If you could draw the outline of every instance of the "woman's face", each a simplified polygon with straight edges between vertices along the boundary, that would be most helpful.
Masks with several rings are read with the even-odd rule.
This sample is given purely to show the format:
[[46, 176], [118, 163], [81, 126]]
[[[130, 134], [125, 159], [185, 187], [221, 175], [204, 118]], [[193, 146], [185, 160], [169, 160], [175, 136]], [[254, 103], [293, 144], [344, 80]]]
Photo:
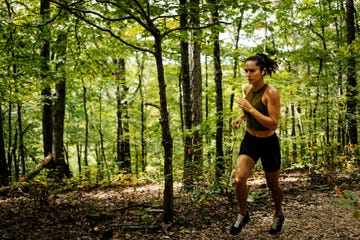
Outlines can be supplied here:
[[247, 61], [245, 64], [244, 71], [245, 69], [246, 76], [249, 82], [249, 84], [253, 84], [259, 82], [259, 81], [263, 81], [263, 76], [262, 72], [265, 70], [262, 71], [259, 66], [256, 65], [256, 61]]

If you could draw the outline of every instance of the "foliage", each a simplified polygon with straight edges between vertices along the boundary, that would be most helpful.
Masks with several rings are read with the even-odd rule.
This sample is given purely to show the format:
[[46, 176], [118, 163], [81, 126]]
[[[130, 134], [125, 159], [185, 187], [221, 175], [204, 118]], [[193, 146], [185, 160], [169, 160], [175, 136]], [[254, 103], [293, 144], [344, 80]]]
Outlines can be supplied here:
[[[153, 51], [153, 39], [148, 29], [125, 17], [127, 8], [121, 8], [122, 4], [145, 1], [104, 1], [95, 4], [90, 1], [69, 1], [67, 22], [57, 16], [63, 11], [57, 1], [51, 2], [49, 22], [43, 22], [39, 14], [39, 4], [29, 1], [1, 2], [0, 19], [0, 56], [0, 94], [4, 119], [4, 133], [7, 157], [11, 160], [12, 175], [20, 160], [19, 134], [24, 136], [26, 171], [30, 171], [42, 157], [41, 90], [48, 83], [52, 88], [57, 80], [55, 46], [56, 37], [65, 25], [69, 34], [66, 71], [68, 80], [65, 125], [65, 142], [68, 162], [76, 177], [82, 178], [86, 176], [84, 170], [85, 132], [84, 93], [86, 97], [89, 117], [89, 140], [88, 153], [91, 182], [111, 182], [119, 174], [116, 160], [116, 84], [114, 74], [116, 67], [113, 60], [121, 57], [126, 59], [126, 80], [129, 91], [124, 100], [129, 102], [129, 128], [133, 173], [142, 168], [141, 153], [142, 146], [140, 124], [142, 120], [141, 103], [145, 102], [144, 112], [145, 116], [146, 172], [140, 175], [150, 181], [160, 181], [164, 164], [161, 134], [160, 115], [157, 107], [160, 103], [156, 78], [156, 64], [151, 55]], [[247, 56], [260, 52], [266, 52], [279, 62], [281, 69], [268, 82], [280, 90], [282, 105], [282, 117], [278, 132], [281, 140], [283, 168], [336, 168], [347, 171], [358, 162], [358, 145], [349, 145], [347, 140], [346, 107], [346, 58], [350, 53], [346, 40], [343, 3], [336, 1], [242, 1], [225, 1], [219, 4], [221, 46], [223, 78], [223, 93], [225, 129], [230, 129], [229, 121], [240, 112], [236, 105], [230, 110], [231, 95], [235, 93], [235, 99], [241, 97], [241, 89], [247, 82], [240, 65], [234, 70], [235, 58], [241, 63]], [[214, 72], [212, 68], [211, 22], [211, 5], [203, 1], [199, 14], [202, 31], [201, 45], [202, 53], [203, 95], [207, 100], [207, 117], [202, 124], [189, 132], [183, 132], [180, 108], [179, 68], [180, 56], [179, 39], [189, 32], [169, 31], [179, 27], [178, 14], [181, 10], [191, 13], [192, 7], [189, 2], [183, 9], [178, 9], [178, 1], [172, 1], [151, 1], [147, 7], [149, 18], [164, 34], [164, 61], [171, 134], [174, 138], [174, 150], [173, 159], [175, 180], [181, 180], [183, 171], [183, 136], [200, 129], [204, 142], [204, 177], [200, 180], [212, 182], [214, 178], [216, 118]], [[230, 149], [227, 153], [227, 171], [231, 172], [244, 129], [224, 135], [224, 148]], [[49, 63], [50, 69], [46, 78], [41, 77], [41, 59], [39, 55], [42, 38], [50, 39], [52, 56]], [[20, 113], [24, 131], [19, 133], [17, 105], [21, 107]], [[239, 46], [235, 51], [236, 32], [240, 25]], [[351, 44], [357, 54], [359, 47], [359, 38]], [[86, 16], [101, 28], [80, 20]], [[116, 37], [101, 29], [107, 27], [115, 32]], [[139, 17], [138, 7], [130, 10], [135, 17]], [[137, 47], [135, 51], [120, 40], [124, 40]], [[92, 14], [78, 11], [86, 8], [93, 10]], [[143, 97], [140, 95], [139, 84], [142, 80]], [[96, 13], [102, 13], [106, 20], [112, 20], [107, 23]], [[138, 58], [144, 59], [144, 70], [139, 62]], [[42, 31], [46, 25], [48, 32], [43, 36]], [[359, 61], [359, 53], [354, 56]], [[140, 54], [138, 50], [147, 50]], [[356, 111], [353, 116], [359, 118]], [[354, 6], [359, 10], [359, 3]]]
[[353, 209], [354, 211], [353, 215], [356, 220], [360, 220], [360, 195], [358, 195], [355, 193], [349, 190], [344, 190], [343, 192], [340, 188], [336, 187], [335, 189], [336, 193], [341, 197], [336, 198], [335, 202], [341, 206], [348, 209]]

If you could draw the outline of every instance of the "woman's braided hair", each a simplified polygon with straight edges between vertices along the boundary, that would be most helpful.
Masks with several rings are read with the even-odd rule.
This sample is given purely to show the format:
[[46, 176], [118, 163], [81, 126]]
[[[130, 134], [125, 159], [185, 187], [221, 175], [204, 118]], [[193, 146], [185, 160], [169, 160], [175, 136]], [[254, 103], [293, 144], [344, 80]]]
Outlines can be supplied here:
[[261, 67], [260, 68], [260, 70], [263, 70], [265, 67], [266, 69], [266, 73], [267, 73], [271, 76], [277, 69], [278, 68], [278, 64], [272, 59], [267, 56], [268, 55], [261, 53], [259, 53], [255, 55], [247, 58], [245, 61], [245, 62], [250, 61], [255, 61], [257, 66]]

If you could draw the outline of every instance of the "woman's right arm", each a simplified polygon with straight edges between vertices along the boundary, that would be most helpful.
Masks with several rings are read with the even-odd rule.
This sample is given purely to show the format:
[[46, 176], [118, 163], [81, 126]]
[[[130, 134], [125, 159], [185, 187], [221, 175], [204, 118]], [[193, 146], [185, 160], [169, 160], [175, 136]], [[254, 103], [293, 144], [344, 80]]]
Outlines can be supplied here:
[[233, 127], [234, 129], [238, 129], [240, 126], [244, 118], [245, 120], [246, 116], [244, 113], [242, 114], [234, 121], [233, 122]]

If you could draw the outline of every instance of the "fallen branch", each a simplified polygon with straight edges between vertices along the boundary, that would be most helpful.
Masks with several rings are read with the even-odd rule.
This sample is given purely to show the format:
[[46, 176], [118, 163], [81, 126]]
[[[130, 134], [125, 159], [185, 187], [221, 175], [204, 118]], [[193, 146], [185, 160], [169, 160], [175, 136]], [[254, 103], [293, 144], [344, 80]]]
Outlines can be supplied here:
[[50, 154], [43, 159], [40, 163], [35, 166], [35, 170], [28, 174], [28, 175], [23, 176], [18, 180], [21, 182], [26, 182], [31, 179], [35, 177], [36, 175], [40, 173], [40, 171], [50, 164], [53, 160], [51, 152]]

